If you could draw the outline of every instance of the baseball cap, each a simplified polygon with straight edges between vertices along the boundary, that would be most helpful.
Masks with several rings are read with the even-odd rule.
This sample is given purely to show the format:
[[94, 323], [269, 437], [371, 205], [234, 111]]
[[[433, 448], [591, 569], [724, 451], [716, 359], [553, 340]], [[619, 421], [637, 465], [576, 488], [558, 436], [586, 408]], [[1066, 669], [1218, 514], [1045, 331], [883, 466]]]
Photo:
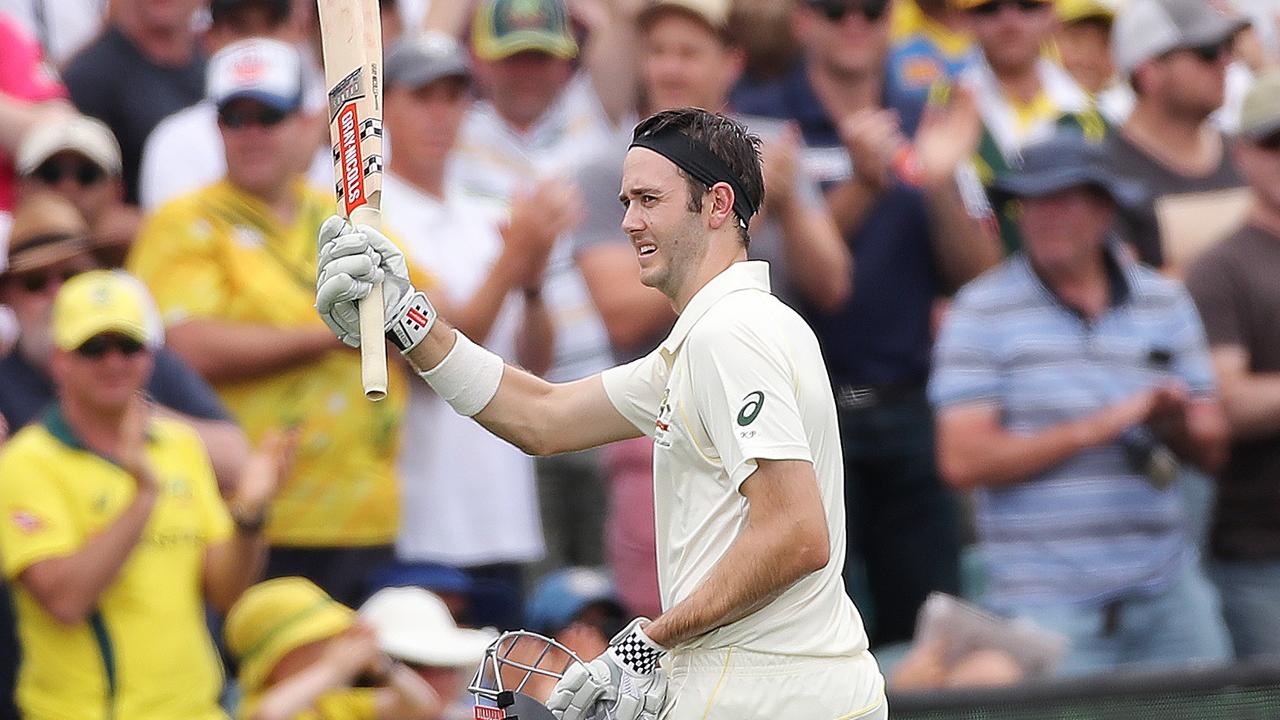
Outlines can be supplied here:
[[1280, 131], [1280, 70], [1271, 69], [1267, 71], [1255, 79], [1247, 91], [1242, 104], [1239, 126], [1239, 134], [1251, 140], [1262, 140]]
[[562, 0], [483, 0], [477, 8], [473, 24], [473, 42], [476, 55], [485, 60], [498, 60], [526, 51], [539, 51], [564, 59], [571, 59], [577, 56], [578, 47], [570, 29], [567, 10]]
[[245, 692], [250, 693], [260, 688], [271, 671], [286, 654], [303, 645], [333, 637], [353, 627], [356, 616], [354, 611], [339, 603], [312, 582], [300, 577], [284, 577], [265, 581], [250, 587], [227, 613], [224, 636], [227, 648], [239, 663], [239, 682]]
[[1116, 13], [1116, 9], [1113, 0], [1056, 0], [1055, 6], [1058, 17], [1062, 23], [1073, 23], [1091, 19], [1113, 20]]
[[281, 23], [288, 19], [291, 9], [289, 0], [211, 0], [209, 7], [210, 18], [215, 23], [225, 22], [230, 15], [243, 8], [254, 6], [262, 7], [268, 10], [274, 23]]
[[377, 632], [380, 647], [390, 656], [410, 663], [435, 667], [474, 667], [482, 660], [486, 649], [498, 633], [491, 630], [462, 629], [457, 626], [443, 600], [429, 591], [418, 587], [389, 587], [376, 592], [359, 610], [359, 617]]
[[454, 38], [439, 32], [426, 32], [416, 37], [403, 39], [395, 43], [388, 53], [384, 67], [384, 78], [386, 85], [402, 85], [412, 88], [422, 88], [437, 80], [448, 77], [470, 78], [469, 62], [464, 49]]
[[702, 21], [717, 33], [727, 33], [729, 29], [731, 5], [730, 0], [650, 0], [637, 18], [642, 27], [652, 21], [653, 17], [666, 10], [680, 11]]
[[1142, 63], [1176, 49], [1210, 45], [1226, 41], [1249, 24], [1248, 19], [1236, 13], [1227, 0], [1130, 0], [1116, 15], [1111, 39], [1113, 58], [1117, 69], [1124, 75], [1130, 75]]
[[1040, 197], [1080, 186], [1096, 187], [1104, 191], [1119, 205], [1131, 207], [1140, 203], [1144, 195], [1141, 185], [1120, 179], [1110, 172], [1105, 162], [1104, 149], [1101, 143], [1088, 141], [1080, 132], [1063, 129], [1046, 139], [1023, 148], [1020, 166], [995, 179], [992, 185], [993, 195], [1006, 198], [1025, 198]]
[[62, 151], [71, 151], [81, 154], [111, 174], [116, 175], [120, 174], [122, 166], [120, 147], [111, 130], [98, 119], [78, 114], [59, 115], [42, 123], [25, 134], [18, 147], [15, 156], [15, 169], [19, 175], [28, 175], [49, 158]]
[[26, 196], [15, 209], [9, 234], [9, 243], [5, 273], [22, 273], [46, 267], [90, 251], [89, 228], [83, 217], [70, 201], [58, 194], [45, 191]]
[[292, 112], [300, 106], [303, 94], [301, 58], [297, 50], [287, 43], [266, 38], [253, 38], [235, 42], [222, 49], [210, 59], [206, 77], [206, 95], [219, 107], [238, 99], [250, 99], [258, 101], [282, 112]]
[[585, 567], [571, 567], [553, 573], [545, 578], [535, 590], [526, 607], [526, 621], [531, 629], [546, 634], [557, 632], [570, 625], [586, 607], [599, 603], [606, 603], [620, 615], [626, 614], [617, 598], [616, 588], [610, 576], [602, 570]]
[[155, 347], [158, 340], [152, 303], [144, 285], [133, 276], [118, 270], [91, 270], [75, 276], [62, 285], [55, 299], [52, 312], [52, 334], [55, 345], [62, 350], [74, 350], [96, 335], [112, 332], [127, 336], [149, 347]]

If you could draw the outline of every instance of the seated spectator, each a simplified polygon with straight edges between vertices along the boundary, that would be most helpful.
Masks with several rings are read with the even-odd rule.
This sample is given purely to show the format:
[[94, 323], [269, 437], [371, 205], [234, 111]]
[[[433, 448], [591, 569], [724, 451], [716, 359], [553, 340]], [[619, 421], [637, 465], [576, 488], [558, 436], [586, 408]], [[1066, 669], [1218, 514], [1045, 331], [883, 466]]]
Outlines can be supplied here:
[[1204, 319], [1231, 434], [1230, 458], [1218, 477], [1218, 500], [1213, 517], [1210, 536], [1211, 572], [1222, 595], [1225, 616], [1238, 657], [1280, 656], [1280, 487], [1275, 482], [1280, 475], [1280, 345], [1276, 322], [1280, 315], [1280, 198], [1280, 77], [1275, 70], [1258, 78], [1244, 99], [1239, 137], [1233, 141], [1233, 156], [1255, 195], [1246, 226], [1200, 257], [1191, 267], [1187, 283]]
[[376, 630], [357, 620], [355, 612], [332, 599], [321, 589], [303, 578], [283, 577], [262, 582], [248, 589], [227, 615], [224, 636], [227, 648], [239, 665], [238, 681], [243, 694], [238, 715], [246, 720], [304, 720], [308, 718], [340, 720], [439, 720], [443, 705], [434, 690], [412, 670], [380, 650]]
[[1223, 661], [1230, 655], [1215, 593], [1204, 577], [1187, 531], [1181, 494], [1153, 459], [1171, 452], [1210, 471], [1222, 462], [1226, 425], [1215, 395], [1213, 370], [1196, 308], [1182, 286], [1133, 261], [1108, 236], [1118, 203], [1136, 191], [1105, 170], [1101, 147], [1068, 130], [1023, 151], [1023, 167], [997, 182], [997, 189], [1020, 200], [1025, 249], [963, 289], [953, 303], [938, 340], [929, 396], [938, 409], [938, 465], [952, 486], [975, 493], [978, 541], [989, 579], [987, 602], [1003, 614], [1023, 616], [1068, 638], [1072, 646], [1062, 672], [1100, 671], [1128, 664], [1165, 665]]
[[[957, 79], [975, 62], [978, 51], [967, 20], [958, 3], [948, 0], [864, 0], [862, 6], [866, 13], [877, 8], [890, 14], [890, 44], [887, 82], [913, 98], [913, 102], [923, 103], [937, 82]], [[825, 11], [829, 18], [835, 18], [842, 6], [846, 16], [858, 6], [849, 0], [821, 0], [812, 4]]]
[[120, 149], [109, 128], [99, 120], [82, 115], [67, 115], [52, 119], [29, 132], [18, 149], [16, 167], [19, 178], [19, 197], [35, 192], [53, 191], [70, 200], [88, 224], [90, 241], [101, 265], [108, 267], [120, 267], [137, 232], [141, 217], [136, 208], [124, 204]]
[[[1248, 191], [1227, 149], [1227, 139], [1210, 123], [1210, 116], [1224, 104], [1227, 66], [1231, 62], [1233, 37], [1248, 24], [1243, 17], [1222, 13], [1217, 5], [1199, 0], [1131, 0], [1116, 15], [1112, 36], [1113, 58], [1120, 74], [1129, 79], [1136, 96], [1135, 107], [1123, 125], [1110, 135], [1106, 156], [1111, 174], [1142, 184], [1148, 197], [1144, 210], [1122, 229], [1143, 262], [1179, 276], [1196, 255], [1220, 241], [1241, 224], [1248, 209]], [[1156, 23], [1168, 28], [1168, 32], [1151, 32]], [[1149, 228], [1138, 222], [1155, 224]]]
[[492, 629], [480, 630], [458, 628], [441, 598], [422, 588], [401, 587], [383, 589], [374, 594], [359, 610], [360, 620], [374, 629], [381, 649], [390, 657], [410, 667], [434, 690], [445, 710], [443, 717], [469, 717], [472, 704], [466, 690], [467, 684], [496, 634]]
[[470, 622], [470, 608], [472, 596], [476, 589], [476, 582], [462, 570], [450, 566], [426, 563], [410, 564], [394, 563], [375, 572], [370, 578], [370, 589], [376, 592], [385, 588], [416, 587], [429, 591], [444, 602], [455, 622], [463, 626], [474, 627], [475, 623]]
[[0, 46], [5, 49], [0, 55], [0, 220], [13, 208], [15, 199], [15, 178], [12, 161], [18, 145], [27, 132], [41, 123], [68, 111], [71, 107], [65, 102], [66, 90], [56, 76], [50, 73], [38, 43], [6, 15], [0, 13]]
[[12, 583], [23, 658], [16, 696], [24, 717], [224, 718], [216, 702], [222, 685], [221, 667], [205, 623], [204, 602], [223, 612], [261, 574], [267, 550], [261, 533], [265, 508], [276, 489], [287, 448], [278, 435], [246, 468], [228, 509], [219, 496], [209, 461], [197, 435], [183, 423], [154, 415], [141, 393], [152, 367], [158, 335], [142, 285], [119, 271], [92, 271], [69, 280], [58, 293], [53, 310], [51, 371], [59, 399], [40, 420], [17, 433], [0, 451], [0, 552], [5, 580]]
[[1057, 0], [1055, 4], [1060, 23], [1054, 37], [1054, 44], [1063, 66], [1072, 77], [1092, 98], [1097, 108], [1108, 122], [1115, 125], [1123, 123], [1132, 109], [1134, 99], [1132, 91], [1126, 79], [1118, 77], [1112, 58], [1111, 37], [1115, 13], [1114, 0]]
[[[0, 274], [0, 301], [14, 310], [20, 328], [16, 350], [0, 360], [0, 415], [13, 433], [40, 418], [42, 412], [56, 400], [50, 365], [54, 348], [51, 319], [54, 298], [65, 281], [82, 272], [98, 267], [87, 240], [88, 227], [72, 205], [61, 196], [43, 193], [26, 195], [19, 207], [8, 254], [8, 269]], [[209, 455], [220, 487], [229, 492], [247, 454], [247, 440], [207, 383], [173, 352], [158, 342], [154, 352], [154, 366], [145, 385], [159, 415], [183, 421], [197, 431]]]
[[529, 629], [556, 639], [585, 660], [591, 661], [607, 648], [610, 638], [623, 629], [629, 614], [623, 606], [611, 577], [602, 568], [572, 567], [560, 570], [544, 578], [536, 588], [526, 607], [526, 622]]

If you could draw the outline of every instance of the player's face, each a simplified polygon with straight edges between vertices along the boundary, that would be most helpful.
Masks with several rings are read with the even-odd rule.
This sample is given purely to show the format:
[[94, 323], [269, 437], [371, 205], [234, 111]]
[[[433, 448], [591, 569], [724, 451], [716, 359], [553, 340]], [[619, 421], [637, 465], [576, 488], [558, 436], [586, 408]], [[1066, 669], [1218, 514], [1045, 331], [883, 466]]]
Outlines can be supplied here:
[[1040, 57], [1042, 47], [1049, 40], [1057, 25], [1052, 2], [1036, 2], [1029, 0], [994, 0], [969, 11], [974, 35], [992, 67], [998, 71], [1019, 71], [1031, 65]]
[[438, 80], [420, 88], [395, 86], [387, 90], [384, 112], [384, 120], [390, 140], [394, 145], [393, 163], [443, 163], [455, 143], [460, 125], [471, 103], [469, 84], [464, 77], [451, 77]]
[[300, 144], [311, 139], [307, 132], [310, 126], [299, 112], [283, 113], [255, 100], [242, 99], [231, 102], [219, 109], [219, 126], [224, 143], [227, 165], [227, 175], [233, 184], [253, 194], [265, 195], [273, 194], [286, 185], [289, 179], [298, 169]]
[[495, 61], [477, 63], [476, 69], [478, 78], [485, 84], [489, 96], [499, 114], [510, 123], [523, 127], [531, 126], [548, 110], [572, 75], [573, 70], [570, 62], [542, 52], [526, 51]]
[[645, 285], [659, 290], [672, 299], [680, 297], [682, 288], [695, 274], [708, 246], [705, 212], [691, 211], [688, 183], [673, 163], [657, 153], [643, 148], [635, 148], [629, 151], [624, 163], [622, 187], [620, 198], [626, 209], [622, 226], [631, 241], [636, 252], [640, 268], [640, 280]]
[[104, 333], [91, 338], [74, 351], [55, 351], [51, 369], [61, 393], [69, 399], [94, 412], [107, 414], [122, 413], [132, 397], [144, 387], [153, 367], [152, 353], [134, 339], [114, 333]]
[[1075, 269], [1097, 257], [1114, 216], [1114, 210], [1110, 200], [1093, 190], [1079, 186], [1046, 196], [1022, 200], [1021, 225], [1027, 251], [1036, 268], [1048, 271], [1059, 271]]
[[704, 23], [681, 11], [663, 11], [651, 20], [643, 37], [641, 69], [650, 112], [683, 107], [699, 107], [716, 110], [726, 105], [729, 90], [741, 73], [743, 58], [741, 52], [729, 47]]
[[802, 47], [806, 48], [815, 61], [837, 75], [855, 74], [860, 75], [879, 70], [888, 48], [888, 0], [829, 0], [821, 5], [798, 2], [794, 17], [795, 32]]

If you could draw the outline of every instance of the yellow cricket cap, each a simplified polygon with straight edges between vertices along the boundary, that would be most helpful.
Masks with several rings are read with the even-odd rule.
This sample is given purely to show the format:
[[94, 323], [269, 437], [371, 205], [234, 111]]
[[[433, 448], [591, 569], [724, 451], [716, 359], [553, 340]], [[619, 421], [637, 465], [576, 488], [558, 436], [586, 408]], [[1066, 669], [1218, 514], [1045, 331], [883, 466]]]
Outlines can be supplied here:
[[93, 270], [78, 275], [65, 282], [56, 296], [52, 312], [52, 329], [55, 345], [62, 350], [74, 350], [94, 336], [109, 332], [118, 333], [134, 339], [149, 347], [154, 347], [159, 340], [159, 330], [149, 295], [140, 281], [125, 272], [116, 270]]

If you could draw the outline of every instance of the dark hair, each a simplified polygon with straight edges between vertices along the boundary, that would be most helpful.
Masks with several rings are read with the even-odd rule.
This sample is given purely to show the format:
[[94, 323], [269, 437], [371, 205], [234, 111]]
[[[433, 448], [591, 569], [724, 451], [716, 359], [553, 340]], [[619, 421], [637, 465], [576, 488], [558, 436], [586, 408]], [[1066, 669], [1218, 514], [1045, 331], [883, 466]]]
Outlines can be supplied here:
[[[686, 107], [659, 112], [640, 122], [635, 129], [635, 137], [657, 132], [674, 130], [702, 144], [734, 173], [741, 187], [745, 188], [747, 199], [753, 207], [761, 207], [765, 192], [761, 166], [759, 137], [749, 132], [743, 124], [725, 116], [697, 108]], [[692, 177], [680, 167], [676, 169], [687, 182], [689, 193], [688, 209], [692, 212], [702, 212], [703, 196], [711, 189], [708, 185]], [[744, 245], [749, 245], [750, 239], [746, 226], [751, 218], [740, 218], [739, 233]]]

